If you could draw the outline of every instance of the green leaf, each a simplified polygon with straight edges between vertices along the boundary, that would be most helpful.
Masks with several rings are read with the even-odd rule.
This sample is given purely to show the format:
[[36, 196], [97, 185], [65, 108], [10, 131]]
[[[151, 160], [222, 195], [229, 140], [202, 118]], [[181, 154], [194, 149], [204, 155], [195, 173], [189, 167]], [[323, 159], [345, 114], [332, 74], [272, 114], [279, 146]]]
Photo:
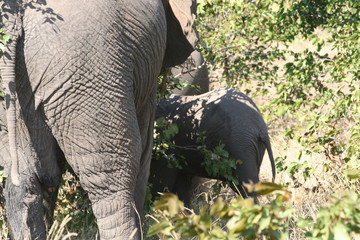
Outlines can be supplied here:
[[154, 208], [158, 210], [166, 211], [169, 215], [170, 217], [174, 216], [180, 212], [178, 211], [183, 211], [184, 209], [184, 204], [178, 199], [177, 195], [169, 193], [164, 193], [162, 197], [154, 202]]
[[221, 219], [226, 215], [226, 205], [221, 197], [219, 198], [218, 198], [216, 202], [211, 206], [210, 213], [211, 216], [214, 216]]
[[232, 234], [239, 234], [243, 232], [246, 228], [246, 219], [244, 218], [241, 219], [233, 218], [228, 221], [227, 225], [226, 225], [229, 230], [229, 233]]
[[267, 228], [268, 228], [269, 224], [270, 226], [271, 220], [271, 215], [270, 217], [267, 213], [264, 217], [264, 213], [263, 215], [259, 222], [259, 227], [258, 231], [260, 232]]
[[262, 183], [257, 183], [253, 185], [251, 184], [245, 184], [245, 187], [251, 192], [255, 192], [259, 195], [267, 195], [273, 192], [278, 191], [286, 191], [281, 185], [271, 182], [264, 182]]
[[349, 240], [351, 240], [351, 238], [344, 223], [340, 222], [337, 222], [335, 226], [333, 231], [334, 235], [334, 239]]
[[2, 36], [2, 41], [5, 43], [9, 41], [10, 40], [10, 36], [6, 34]]
[[356, 179], [360, 179], [360, 169], [348, 169], [344, 171], [344, 173], [348, 178], [352, 180]]
[[150, 227], [147, 233], [147, 236], [150, 237], [155, 235], [161, 232], [164, 233], [165, 230], [170, 226], [168, 222], [169, 221], [163, 220], [165, 221], [162, 221], [151, 226]]
[[219, 239], [224, 239], [226, 238], [226, 234], [220, 227], [216, 226], [210, 231], [210, 235], [214, 236]]
[[283, 118], [288, 108], [286, 107], [288, 106], [280, 106], [277, 110], [276, 114], [278, 117]]
[[299, 217], [297, 220], [297, 226], [305, 230], [308, 228], [312, 227], [314, 223], [313, 220], [314, 219], [308, 218], [303, 218]]

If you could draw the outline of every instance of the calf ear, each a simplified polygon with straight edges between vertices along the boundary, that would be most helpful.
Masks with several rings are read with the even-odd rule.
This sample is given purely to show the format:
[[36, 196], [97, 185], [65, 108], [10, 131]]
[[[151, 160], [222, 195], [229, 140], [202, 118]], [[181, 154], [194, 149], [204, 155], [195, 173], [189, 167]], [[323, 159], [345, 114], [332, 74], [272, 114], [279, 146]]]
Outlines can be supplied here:
[[167, 25], [167, 42], [165, 55], [163, 63], [163, 67], [172, 67], [180, 64], [184, 62], [188, 57], [194, 49], [195, 45], [197, 41], [197, 34], [194, 22], [196, 13], [196, 1], [190, 0], [163, 0], [164, 7], [166, 15]]

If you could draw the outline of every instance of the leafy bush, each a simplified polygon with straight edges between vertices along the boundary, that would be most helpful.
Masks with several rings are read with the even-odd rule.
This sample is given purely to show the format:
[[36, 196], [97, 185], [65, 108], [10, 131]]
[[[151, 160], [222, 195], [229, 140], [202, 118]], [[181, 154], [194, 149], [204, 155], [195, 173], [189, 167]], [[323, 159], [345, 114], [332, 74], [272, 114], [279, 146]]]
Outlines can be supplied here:
[[183, 149], [197, 151], [202, 155], [203, 159], [202, 165], [210, 176], [215, 179], [225, 179], [221, 184], [214, 184], [213, 186], [218, 193], [222, 186], [233, 186], [233, 184], [239, 184], [236, 174], [236, 165], [241, 163], [241, 161], [231, 157], [225, 148], [225, 144], [221, 143], [217, 146], [211, 149], [207, 147], [205, 142], [206, 136], [205, 137], [206, 132], [193, 132], [196, 137], [197, 145], [195, 146], [179, 146], [174, 143], [174, 138], [179, 131], [178, 126], [162, 117], [155, 120], [154, 141], [154, 145], [152, 155], [153, 161], [157, 161], [159, 159], [165, 159], [168, 163], [168, 167], [181, 169], [187, 165], [186, 159], [178, 153]]
[[[95, 218], [92, 211], [91, 203], [86, 192], [82, 188], [78, 179], [71, 172], [67, 171], [63, 175], [62, 187], [60, 189], [58, 195], [58, 199], [56, 203], [56, 207], [54, 213], [54, 218], [59, 222], [63, 222], [65, 219], [67, 230], [77, 232], [80, 238], [87, 238], [96, 234], [97, 230], [97, 226], [95, 222]], [[71, 220], [66, 221], [69, 217]]]
[[[220, 78], [225, 80], [227, 86], [232, 87], [240, 86], [246, 82], [256, 81], [258, 86], [246, 89], [246, 92], [268, 94], [271, 88], [276, 89], [276, 94], [270, 103], [265, 105], [263, 109], [272, 110], [271, 119], [288, 117], [298, 119], [301, 125], [307, 125], [305, 130], [298, 131], [292, 130], [291, 136], [304, 145], [308, 146], [308, 152], [324, 152], [329, 159], [340, 156], [345, 161], [352, 156], [359, 157], [359, 98], [360, 90], [358, 82], [360, 69], [359, 54], [359, 36], [358, 26], [360, 5], [358, 1], [322, 0], [311, 1], [299, 0], [288, 1], [280, 0], [231, 1], [227, 0], [200, 0], [198, 8], [198, 28], [202, 37], [201, 48], [213, 70], [221, 70]], [[294, 48], [291, 44], [300, 40], [307, 40], [310, 46], [302, 51]], [[344, 120], [349, 124], [348, 132], [352, 135], [347, 139], [342, 141], [341, 136], [343, 132], [341, 126], [345, 124]], [[347, 147], [350, 141], [351, 147]]]
[[[238, 239], [239, 235], [249, 239], [289, 239], [289, 225], [292, 217], [295, 210], [289, 202], [290, 193], [282, 188], [278, 185], [271, 183], [260, 183], [253, 186], [254, 190], [259, 194], [264, 193], [277, 192], [275, 199], [264, 205], [258, 205], [254, 204], [253, 199], [232, 199], [230, 203], [226, 203], [220, 198], [209, 208], [205, 207], [197, 214], [191, 210], [185, 209], [183, 203], [179, 201], [176, 195], [170, 194], [165, 194], [158, 200], [154, 204], [154, 211], [151, 216], [155, 223], [151, 226], [148, 232], [148, 236], [158, 235], [162, 239], [182, 239], [185, 237], [197, 237], [201, 240], [212, 239]], [[352, 191], [345, 193], [340, 199], [333, 197], [329, 206], [321, 208], [314, 219], [308, 218], [298, 218], [295, 224], [306, 232], [304, 235], [306, 239], [333, 239], [335, 240], [340, 239], [349, 240], [353, 237], [360, 236], [360, 216], [359, 195]]]
[[168, 163], [168, 167], [175, 167], [181, 169], [182, 167], [181, 160], [181, 156], [176, 157], [173, 151], [175, 148], [173, 141], [174, 136], [178, 133], [179, 130], [176, 124], [172, 124], [163, 117], [162, 117], [155, 120], [154, 129], [154, 144], [153, 149], [152, 156], [155, 161], [158, 159], [166, 159]]
[[298, 219], [298, 225], [306, 231], [305, 236], [308, 239], [336, 239], [349, 240], [357, 234], [358, 237], [360, 233], [360, 209], [359, 202], [360, 200], [359, 195], [352, 191], [347, 192], [342, 196], [333, 197], [332, 202], [329, 206], [320, 208], [315, 219], [308, 218], [306, 219]]
[[201, 165], [205, 168], [206, 172], [214, 179], [224, 179], [221, 185], [213, 184], [213, 188], [219, 193], [221, 186], [229, 186], [238, 185], [239, 182], [236, 176], [236, 168], [237, 164], [241, 164], [241, 160], [235, 159], [230, 156], [228, 152], [225, 148], [225, 144], [220, 142], [218, 146], [216, 146], [212, 149], [210, 149], [206, 146], [205, 141], [206, 137], [205, 136], [206, 132], [198, 134], [197, 142], [200, 144], [197, 149], [201, 154], [204, 160]]
[[178, 200], [175, 194], [164, 194], [159, 200], [154, 203], [154, 211], [153, 216], [156, 223], [149, 229], [148, 236], [159, 234], [161, 239], [166, 239], [160, 236], [169, 236], [174, 239], [181, 239], [184, 237], [192, 237], [196, 236], [203, 240], [208, 239], [238, 239], [239, 235], [250, 239], [257, 239], [265, 236], [269, 239], [286, 239], [288, 226], [288, 220], [292, 214], [292, 209], [283, 205], [288, 199], [288, 192], [275, 184], [269, 183], [267, 184], [257, 184], [256, 188], [265, 190], [278, 192], [276, 199], [269, 203], [262, 206], [253, 203], [253, 199], [244, 199], [238, 198], [234, 199], [229, 203], [225, 203], [222, 198], [218, 198], [216, 202], [209, 208], [205, 207], [197, 214], [184, 208], [183, 203]]
[[0, 31], [0, 57], [2, 53], [5, 47], [5, 46], [9, 40], [10, 39], [9, 35], [5, 34], [1, 28]]
[[[2, 56], [5, 46], [9, 40], [9, 35], [5, 34], [1, 28], [0, 30], [0, 57]], [[5, 97], [4, 93], [1, 87], [0, 92], [0, 100], [1, 100]], [[1, 81], [1, 77], [0, 79]]]

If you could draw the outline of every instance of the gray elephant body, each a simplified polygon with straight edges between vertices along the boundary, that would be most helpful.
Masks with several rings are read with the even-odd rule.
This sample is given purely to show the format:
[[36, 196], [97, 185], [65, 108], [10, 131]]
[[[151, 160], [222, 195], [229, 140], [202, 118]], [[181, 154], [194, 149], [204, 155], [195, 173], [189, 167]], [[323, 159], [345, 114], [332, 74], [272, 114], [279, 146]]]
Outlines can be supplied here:
[[[6, 96], [8, 143], [9, 156], [5, 160], [5, 166], [11, 165], [10, 180], [6, 184], [6, 199], [7, 217], [14, 239], [44, 239], [51, 220], [58, 187], [61, 180], [62, 168], [65, 158], [79, 178], [82, 185], [89, 195], [98, 225], [101, 239], [129, 239], [131, 235], [136, 239], [140, 238], [137, 210], [141, 213], [150, 165], [155, 102], [156, 80], [162, 66], [169, 66], [183, 62], [193, 50], [188, 42], [182, 44], [187, 46], [180, 56], [171, 57], [171, 48], [177, 46], [176, 41], [171, 47], [165, 40], [169, 38], [170, 20], [179, 13], [175, 10], [170, 13], [164, 11], [174, 6], [174, 1], [142, 0], [71, 1], [67, 0], [26, 1], [9, 0], [3, 2], [2, 13], [5, 30], [13, 38], [0, 62], [1, 76]], [[177, 23], [177, 30], [186, 25], [193, 27], [187, 23]], [[184, 8], [181, 13], [190, 12], [191, 1], [188, 9]]]
[[203, 164], [204, 158], [196, 148], [199, 144], [197, 141], [197, 133], [205, 132], [205, 143], [208, 148], [212, 149], [221, 143], [225, 144], [225, 148], [229, 153], [230, 157], [242, 161], [236, 168], [236, 176], [240, 184], [238, 188], [243, 197], [254, 196], [245, 190], [240, 183], [259, 182], [259, 172], [265, 150], [267, 150], [270, 158], [274, 179], [275, 175], [275, 166], [266, 125], [254, 102], [244, 94], [238, 91], [231, 89], [220, 89], [197, 96], [172, 96], [168, 99], [161, 100], [157, 108], [156, 117], [164, 117], [172, 123], [178, 124], [179, 132], [174, 138], [174, 142], [176, 146], [175, 151], [176, 155], [184, 157], [186, 164], [183, 164], [181, 170], [176, 168], [169, 168], [166, 160], [160, 159], [152, 160], [149, 182], [153, 184], [152, 193], [161, 192], [166, 188], [171, 191], [176, 192], [185, 203], [189, 204], [191, 192], [189, 192], [192, 180], [194, 176], [214, 178], [208, 174]]
[[171, 92], [174, 94], [183, 95], [196, 95], [208, 92], [209, 90], [209, 75], [208, 71], [207, 66], [201, 53], [195, 50], [191, 54], [187, 60], [182, 64], [171, 69], [172, 74], [174, 77], [178, 77], [181, 83], [185, 83], [189, 86], [185, 86], [183, 90], [175, 89]]
[[[6, 159], [10, 159], [10, 156], [8, 142], [7, 128], [6, 123], [6, 112], [5, 105], [3, 99], [0, 98], [0, 166], [6, 168], [4, 169], [8, 169], [9, 168], [5, 165], [8, 164], [10, 164], [10, 162], [8, 163], [7, 164]], [[0, 87], [1, 85], [1, 78], [0, 80]]]

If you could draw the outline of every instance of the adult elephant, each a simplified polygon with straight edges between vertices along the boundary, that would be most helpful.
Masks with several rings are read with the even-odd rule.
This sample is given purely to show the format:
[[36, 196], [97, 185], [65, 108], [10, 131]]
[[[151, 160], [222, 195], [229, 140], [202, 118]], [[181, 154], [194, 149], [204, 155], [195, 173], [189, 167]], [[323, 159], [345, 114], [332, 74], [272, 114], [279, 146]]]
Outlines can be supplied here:
[[[164, 117], [172, 123], [178, 124], [179, 132], [174, 138], [175, 149], [174, 153], [178, 156], [182, 156], [185, 160], [179, 160], [181, 169], [168, 167], [169, 163], [167, 159], [154, 159], [151, 164], [151, 168], [149, 181], [152, 185], [152, 195], [163, 191], [165, 188], [178, 194], [180, 199], [184, 201], [189, 206], [191, 194], [191, 190], [192, 182], [195, 176], [226, 180], [222, 175], [211, 175], [203, 164], [205, 160], [203, 155], [197, 148], [202, 144], [197, 141], [198, 134], [205, 132], [205, 143], [208, 149], [213, 149], [220, 144], [223, 143], [231, 158], [242, 162], [236, 165], [236, 169], [233, 174], [239, 183], [237, 189], [243, 197], [254, 196], [254, 194], [247, 191], [243, 184], [251, 182], [255, 183], [259, 182], [259, 173], [265, 151], [267, 150], [271, 164], [272, 169], [273, 179], [275, 178], [275, 166], [269, 137], [266, 125], [258, 109], [253, 101], [247, 96], [241, 92], [231, 89], [224, 88], [216, 90], [197, 96], [183, 96], [173, 95], [167, 99], [161, 100], [157, 108], [156, 117]], [[222, 163], [218, 161], [219, 169]]]
[[101, 239], [140, 239], [140, 231], [136, 213], [142, 210], [150, 163], [155, 105], [156, 79], [162, 67], [170, 67], [183, 62], [193, 50], [193, 46], [196, 39], [191, 11], [192, 0], [103, 0], [74, 1], [70, 0], [9, 0], [2, 3], [2, 18], [5, 30], [12, 38], [0, 62], [1, 76], [5, 93], [8, 140], [10, 157], [5, 160], [11, 168], [5, 191], [7, 216], [13, 239], [46, 239], [46, 230], [51, 223], [53, 208], [62, 173], [62, 164], [66, 159], [79, 178], [82, 185], [89, 195], [97, 222]]

